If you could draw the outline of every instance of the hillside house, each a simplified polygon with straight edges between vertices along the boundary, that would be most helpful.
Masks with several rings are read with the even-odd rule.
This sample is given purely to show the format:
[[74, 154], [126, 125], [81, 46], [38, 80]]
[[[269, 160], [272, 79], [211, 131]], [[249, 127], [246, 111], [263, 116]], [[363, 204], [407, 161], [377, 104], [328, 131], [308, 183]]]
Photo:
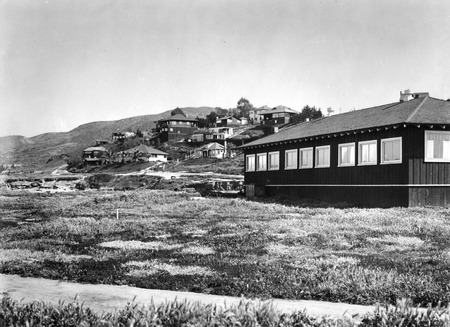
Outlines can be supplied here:
[[107, 140], [96, 140], [96, 146], [100, 146], [102, 145], [109, 144], [109, 141]]
[[233, 128], [231, 127], [217, 127], [213, 128], [209, 128], [209, 133], [205, 135], [205, 139], [210, 141], [217, 140], [223, 140], [227, 139], [233, 135]]
[[323, 118], [295, 125], [263, 138], [241, 146], [245, 155], [245, 182], [248, 196], [284, 194], [300, 198], [315, 199], [332, 202], [344, 201], [351, 204], [382, 207], [436, 205], [450, 208], [450, 102], [433, 98], [426, 93], [415, 93], [410, 101], [402, 95], [401, 101]]
[[91, 147], [87, 148], [82, 152], [82, 156], [83, 162], [86, 165], [100, 165], [107, 164], [109, 161], [109, 154], [107, 150], [103, 147], [99, 146], [94, 146], [96, 147]]
[[164, 152], [149, 146], [143, 145], [142, 144], [138, 146], [121, 152], [116, 154], [116, 161], [119, 162], [125, 163], [138, 161], [143, 162], [149, 162], [156, 161], [167, 162], [168, 154]]
[[269, 110], [273, 109], [267, 106], [263, 106], [259, 108], [256, 108], [250, 111], [249, 114], [250, 123], [253, 124], [257, 125], [261, 124], [263, 117], [262, 113], [268, 110]]
[[225, 155], [225, 147], [217, 142], [213, 142], [205, 145], [194, 150], [194, 157], [197, 158], [212, 158], [223, 159]]
[[113, 141], [119, 143], [123, 143], [126, 139], [126, 137], [124, 133], [120, 132], [113, 132], [111, 137]]
[[225, 117], [221, 117], [217, 118], [216, 123], [217, 127], [237, 126], [247, 125], [248, 123], [248, 119], [244, 117], [238, 118], [231, 116], [227, 116]]
[[216, 127], [214, 128], [210, 128], [198, 130], [192, 134], [191, 139], [191, 141], [195, 143], [199, 143], [207, 141], [215, 141], [220, 140], [222, 141], [229, 138], [234, 135], [233, 134], [233, 128], [231, 127]]
[[287, 124], [291, 122], [291, 117], [296, 114], [300, 113], [296, 111], [289, 108], [285, 106], [279, 105], [281, 106], [274, 107], [273, 109], [262, 112], [260, 114], [262, 117], [261, 124], [264, 125], [270, 126]]
[[161, 142], [176, 141], [184, 139], [190, 136], [198, 127], [198, 120], [196, 119], [190, 118], [180, 114], [176, 114], [168, 118], [160, 120], [156, 122], [156, 132], [159, 133], [159, 138]]

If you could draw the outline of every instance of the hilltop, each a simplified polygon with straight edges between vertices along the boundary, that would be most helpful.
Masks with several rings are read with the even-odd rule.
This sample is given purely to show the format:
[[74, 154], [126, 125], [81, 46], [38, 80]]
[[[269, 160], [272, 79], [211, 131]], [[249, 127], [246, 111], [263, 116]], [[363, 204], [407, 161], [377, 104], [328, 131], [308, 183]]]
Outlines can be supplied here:
[[[155, 126], [155, 121], [169, 117], [172, 110], [168, 110], [158, 114], [137, 116], [113, 121], [100, 121], [83, 124], [67, 132], [46, 133], [31, 137], [26, 137], [18, 135], [0, 137], [0, 164], [6, 163], [10, 164], [17, 163], [21, 164], [23, 170], [51, 170], [65, 163], [64, 158], [76, 156], [80, 156], [82, 150], [90, 146], [95, 145], [95, 140], [111, 140], [111, 133], [118, 131], [135, 131], [139, 129], [143, 131], [151, 131]], [[190, 117], [205, 116], [214, 111], [214, 107], [187, 107], [181, 109]]]

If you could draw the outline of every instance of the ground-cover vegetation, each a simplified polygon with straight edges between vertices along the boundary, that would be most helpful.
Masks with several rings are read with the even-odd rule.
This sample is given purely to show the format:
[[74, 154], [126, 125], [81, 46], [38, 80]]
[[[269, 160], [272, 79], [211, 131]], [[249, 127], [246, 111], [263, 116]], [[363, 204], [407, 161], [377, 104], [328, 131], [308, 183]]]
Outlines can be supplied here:
[[52, 194], [36, 194], [16, 191], [0, 194], [0, 272], [92, 283], [124, 284], [147, 288], [188, 291], [246, 297], [326, 300], [362, 304], [393, 303], [402, 298], [407, 298], [415, 305], [450, 303], [450, 210], [435, 208], [410, 208], [370, 209], [321, 207], [317, 208], [234, 199], [191, 197], [186, 193], [168, 191], [142, 190], [125, 192], [93, 191]]
[[23, 303], [4, 297], [0, 303], [0, 326], [28, 326], [32, 327], [43, 326], [85, 326], [100, 327], [125, 326], [129, 327], [150, 326], [212, 326], [219, 327], [223, 326], [268, 327], [276, 326], [285, 327], [343, 327], [402, 326], [406, 327], [419, 326], [437, 327], [448, 326], [450, 322], [449, 310], [441, 307], [430, 308], [425, 311], [400, 304], [389, 307], [378, 307], [374, 312], [362, 317], [353, 317], [346, 315], [337, 318], [328, 316], [318, 317], [310, 316], [305, 310], [291, 313], [281, 313], [272, 306], [270, 302], [258, 303], [243, 300], [239, 304], [226, 307], [214, 305], [204, 305], [198, 302], [176, 301], [156, 305], [152, 303], [144, 306], [129, 302], [125, 307], [113, 312], [95, 312], [88, 307], [76, 300], [67, 304], [61, 301], [56, 305], [40, 302]]

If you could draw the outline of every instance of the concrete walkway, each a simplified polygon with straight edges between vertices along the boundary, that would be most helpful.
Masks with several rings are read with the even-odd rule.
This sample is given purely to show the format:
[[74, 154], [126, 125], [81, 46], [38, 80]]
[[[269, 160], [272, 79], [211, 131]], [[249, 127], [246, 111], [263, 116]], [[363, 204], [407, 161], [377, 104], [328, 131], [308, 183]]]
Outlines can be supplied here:
[[[135, 302], [144, 305], [153, 300], [156, 305], [164, 302], [173, 300], [199, 302], [203, 304], [214, 304], [225, 306], [237, 305], [242, 299], [238, 297], [221, 296], [195, 293], [145, 289], [126, 286], [83, 284], [36, 278], [26, 278], [15, 275], [8, 275], [0, 274], [0, 295], [9, 296], [16, 300], [22, 300], [26, 302], [37, 301], [56, 303], [61, 299], [68, 303], [73, 301], [75, 297], [97, 312], [110, 311], [123, 308], [135, 298]], [[367, 306], [305, 300], [287, 300], [275, 299], [271, 301], [277, 310], [285, 313], [306, 310], [310, 316], [328, 316], [337, 317], [358, 315], [360, 317], [375, 310], [375, 306]]]

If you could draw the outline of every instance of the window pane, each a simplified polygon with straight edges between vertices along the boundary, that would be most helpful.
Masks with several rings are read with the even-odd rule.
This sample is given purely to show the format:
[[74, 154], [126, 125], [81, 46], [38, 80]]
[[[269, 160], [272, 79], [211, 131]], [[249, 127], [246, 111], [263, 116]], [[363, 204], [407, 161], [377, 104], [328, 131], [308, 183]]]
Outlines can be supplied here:
[[340, 164], [354, 164], [354, 145], [343, 145], [345, 146], [340, 146]]
[[427, 159], [450, 160], [450, 132], [434, 132], [426, 131], [426, 148], [425, 150]]
[[286, 168], [297, 168], [297, 151], [293, 151], [291, 152], [286, 152]]
[[370, 144], [369, 145], [369, 155], [368, 162], [372, 162], [376, 163], [377, 161], [377, 148], [376, 143], [372, 143]]
[[445, 159], [450, 160], [450, 141], [443, 141], [443, 159]]
[[318, 148], [317, 151], [317, 166], [329, 166], [330, 157], [329, 152], [329, 148]]
[[309, 149], [305, 150], [301, 150], [301, 166], [304, 167], [312, 167], [312, 149]]
[[257, 157], [257, 170], [266, 170], [266, 154], [258, 154]]
[[269, 155], [269, 169], [279, 169], [279, 153], [272, 153], [270, 154]]
[[399, 160], [400, 158], [400, 142], [398, 141], [393, 141], [392, 144], [392, 156], [393, 160]]
[[393, 142], [389, 141], [385, 141], [387, 142], [384, 142], [384, 160], [387, 161], [392, 161], [393, 159], [393, 145], [392, 147]]
[[247, 156], [247, 171], [254, 171], [255, 169], [255, 156], [253, 155], [249, 156]]
[[382, 140], [382, 144], [383, 162], [397, 161], [401, 161], [401, 141], [400, 139], [397, 139], [393, 140]]
[[432, 140], [427, 140], [426, 145], [426, 158], [429, 159], [433, 159], [435, 157], [434, 152], [434, 141]]

